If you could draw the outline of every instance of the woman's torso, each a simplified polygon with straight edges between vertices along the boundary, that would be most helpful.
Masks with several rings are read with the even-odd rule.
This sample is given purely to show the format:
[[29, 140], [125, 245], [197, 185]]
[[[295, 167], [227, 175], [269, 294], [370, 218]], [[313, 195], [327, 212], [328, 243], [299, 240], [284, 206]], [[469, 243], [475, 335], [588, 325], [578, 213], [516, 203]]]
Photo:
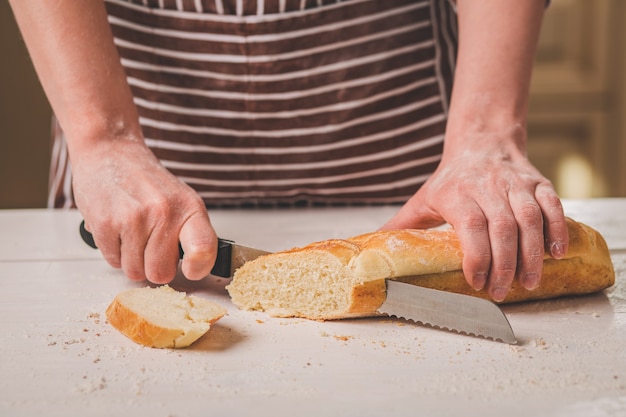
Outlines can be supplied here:
[[[446, 0], [382, 0], [312, 1], [152, 0], [140, 1], [106, 0], [109, 20], [135, 98], [146, 143], [166, 167], [198, 191], [208, 206], [259, 206], [402, 203], [411, 196], [435, 169], [440, 159], [456, 49], [456, 22], [452, 7]], [[71, 175], [61, 131], [57, 127], [52, 167], [50, 204], [58, 207], [72, 205]]]

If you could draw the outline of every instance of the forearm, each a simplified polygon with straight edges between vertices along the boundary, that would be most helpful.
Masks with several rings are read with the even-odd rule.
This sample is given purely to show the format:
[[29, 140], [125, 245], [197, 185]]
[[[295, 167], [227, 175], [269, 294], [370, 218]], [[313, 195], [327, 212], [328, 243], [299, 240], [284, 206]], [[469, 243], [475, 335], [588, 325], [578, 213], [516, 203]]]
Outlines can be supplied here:
[[70, 154], [80, 154], [81, 150], [105, 138], [140, 138], [137, 112], [112, 37], [103, 2], [94, 0], [83, 1], [69, 0], [45, 1], [40, 2], [17, 0], [9, 0], [19, 25], [41, 82], [55, 114], [68, 137]]
[[[447, 130], [447, 148], [457, 148], [457, 141], [468, 142], [467, 134], [496, 133], [515, 138], [520, 149], [525, 152], [526, 119], [532, 67], [544, 9], [544, 0], [524, 0], [520, 1], [498, 0], [458, 0], [459, 32], [459, 50]], [[468, 143], [458, 144], [465, 147]]]

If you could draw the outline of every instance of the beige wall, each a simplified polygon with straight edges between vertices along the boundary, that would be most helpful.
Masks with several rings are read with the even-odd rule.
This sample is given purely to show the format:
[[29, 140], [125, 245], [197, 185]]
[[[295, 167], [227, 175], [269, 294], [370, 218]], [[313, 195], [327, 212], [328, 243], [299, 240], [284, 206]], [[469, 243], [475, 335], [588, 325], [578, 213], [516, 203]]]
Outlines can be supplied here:
[[[529, 157], [555, 184], [562, 197], [626, 196], [626, 57], [626, 0], [553, 0], [542, 33], [533, 85], [529, 123]], [[45, 207], [48, 175], [50, 110], [36, 77], [7, 2], [0, 1], [0, 124], [2, 137], [0, 141], [0, 208]]]
[[529, 157], [547, 177], [551, 179], [562, 197], [574, 198], [583, 197], [626, 196], [626, 24], [626, 0], [553, 0], [545, 19], [537, 54], [532, 88], [529, 121]]
[[46, 203], [49, 156], [50, 109], [34, 72], [24, 45], [21, 39], [7, 1], [0, 1], [0, 158], [0, 208], [21, 208], [44, 207]]

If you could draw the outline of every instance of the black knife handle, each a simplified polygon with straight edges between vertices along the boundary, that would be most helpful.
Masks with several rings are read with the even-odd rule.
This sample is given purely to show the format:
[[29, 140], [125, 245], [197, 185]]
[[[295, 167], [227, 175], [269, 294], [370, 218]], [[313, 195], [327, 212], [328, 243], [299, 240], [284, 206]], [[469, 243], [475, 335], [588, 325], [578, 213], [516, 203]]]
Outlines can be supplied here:
[[[226, 239], [218, 238], [217, 257], [216, 262], [211, 272], [212, 275], [221, 277], [230, 278], [231, 274], [232, 245], [234, 242]], [[79, 231], [84, 242], [92, 248], [97, 249], [93, 236], [85, 227], [85, 222], [84, 220], [80, 222]], [[178, 248], [179, 246], [179, 258], [182, 259], [184, 255], [183, 249], [179, 241]]]
[[86, 230], [85, 225], [85, 221], [83, 220], [80, 224], [79, 230], [82, 238], [84, 242], [88, 244], [91, 248], [97, 249], [93, 236], [90, 232]]
[[[212, 275], [221, 277], [226, 278], [231, 278], [232, 276], [231, 266], [232, 262], [232, 246], [233, 242], [229, 240], [218, 238], [217, 253], [216, 261], [214, 266], [211, 272]], [[181, 251], [182, 254], [182, 248]]]

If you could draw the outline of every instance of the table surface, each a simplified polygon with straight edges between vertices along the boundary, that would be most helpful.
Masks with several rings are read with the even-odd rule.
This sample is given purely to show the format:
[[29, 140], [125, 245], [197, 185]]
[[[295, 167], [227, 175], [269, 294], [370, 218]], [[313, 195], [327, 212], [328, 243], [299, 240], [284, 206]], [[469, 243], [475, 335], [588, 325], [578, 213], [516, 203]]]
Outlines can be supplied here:
[[[192, 284], [177, 276], [174, 287], [215, 301], [228, 309], [228, 315], [214, 325], [209, 333], [189, 348], [178, 350], [149, 349], [135, 344], [108, 325], [103, 312], [119, 291], [146, 284], [131, 282], [101, 259], [99, 252], [85, 246], [78, 235], [79, 213], [75, 211], [33, 210], [0, 210], [0, 281], [2, 296], [0, 307], [0, 416], [50, 415], [219, 416], [287, 416], [298, 415], [345, 416], [418, 415], [441, 416], [518, 416], [626, 416], [626, 199], [564, 200], [566, 214], [599, 230], [608, 242], [617, 274], [616, 285], [600, 294], [520, 304], [503, 307], [520, 343], [511, 345], [445, 332], [397, 320], [382, 318], [325, 322], [272, 318], [262, 313], [238, 311], [224, 290], [225, 280], [210, 278]], [[374, 230], [396, 212], [394, 207], [370, 208], [212, 211], [213, 224], [223, 237], [270, 250], [280, 250], [331, 237], [346, 237]]]

